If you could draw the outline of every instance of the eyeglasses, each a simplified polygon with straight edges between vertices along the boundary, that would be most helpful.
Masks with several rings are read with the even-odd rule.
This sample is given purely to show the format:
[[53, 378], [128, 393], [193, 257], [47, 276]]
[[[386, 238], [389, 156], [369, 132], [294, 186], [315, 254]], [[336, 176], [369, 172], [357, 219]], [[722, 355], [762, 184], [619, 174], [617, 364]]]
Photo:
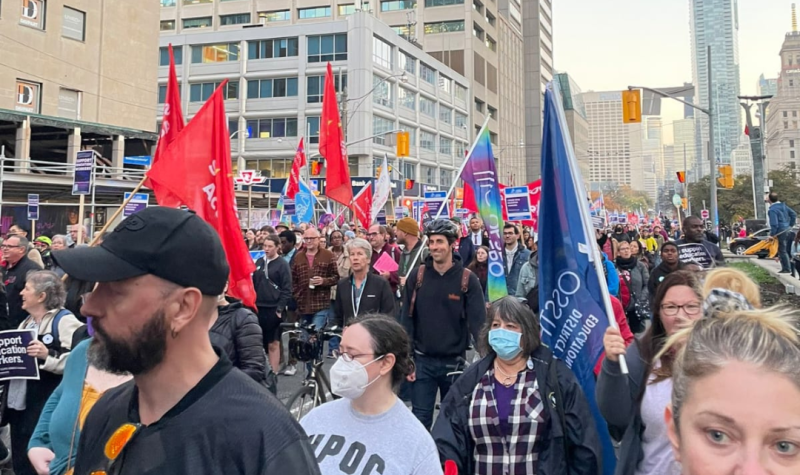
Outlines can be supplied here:
[[4, 249], [20, 248], [24, 246], [19, 245], [14, 245], [2, 244], [1, 246], [0, 244], [0, 249]]
[[351, 362], [355, 359], [359, 357], [366, 356], [376, 356], [372, 353], [356, 354], [351, 354], [346, 352], [342, 352], [338, 350], [335, 350], [332, 352], [335, 357], [340, 357], [347, 362]]
[[126, 423], [121, 426], [110, 436], [105, 445], [104, 453], [108, 461], [107, 472], [111, 473], [115, 463], [120, 459], [120, 456], [133, 438], [140, 432], [141, 424], [135, 423]]
[[679, 309], [683, 309], [684, 313], [688, 315], [692, 316], [696, 315], [701, 312], [702, 308], [701, 304], [695, 303], [691, 303], [683, 305], [675, 305], [673, 304], [661, 305], [661, 313], [667, 316], [674, 316], [678, 314]]
[[303, 241], [306, 242], [312, 242], [319, 239], [319, 237], [312, 237], [310, 238], [303, 238]]
[[379, 235], [381, 233], [377, 232], [366, 233], [367, 238], [368, 237], [374, 237]]

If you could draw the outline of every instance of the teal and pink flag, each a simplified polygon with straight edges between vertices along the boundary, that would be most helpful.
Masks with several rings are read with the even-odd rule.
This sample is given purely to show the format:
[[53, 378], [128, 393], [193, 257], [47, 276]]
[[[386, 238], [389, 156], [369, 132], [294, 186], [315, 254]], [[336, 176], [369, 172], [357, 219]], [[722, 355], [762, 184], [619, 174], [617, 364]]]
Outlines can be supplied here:
[[487, 287], [489, 300], [494, 301], [508, 295], [503, 256], [503, 242], [502, 235], [503, 227], [501, 198], [496, 164], [491, 147], [490, 134], [485, 124], [478, 136], [461, 174], [462, 181], [473, 190], [479, 214], [484, 222], [488, 234], [490, 250], [489, 254]]

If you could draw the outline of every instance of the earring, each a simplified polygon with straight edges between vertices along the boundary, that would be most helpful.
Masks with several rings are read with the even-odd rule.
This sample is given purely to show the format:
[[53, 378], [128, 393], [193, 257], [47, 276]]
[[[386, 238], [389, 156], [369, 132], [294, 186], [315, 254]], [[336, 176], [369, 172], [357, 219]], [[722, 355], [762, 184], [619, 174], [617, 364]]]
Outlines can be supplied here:
[[179, 333], [172, 328], [171, 329], [171, 336], [174, 340], [177, 336], [178, 334]]

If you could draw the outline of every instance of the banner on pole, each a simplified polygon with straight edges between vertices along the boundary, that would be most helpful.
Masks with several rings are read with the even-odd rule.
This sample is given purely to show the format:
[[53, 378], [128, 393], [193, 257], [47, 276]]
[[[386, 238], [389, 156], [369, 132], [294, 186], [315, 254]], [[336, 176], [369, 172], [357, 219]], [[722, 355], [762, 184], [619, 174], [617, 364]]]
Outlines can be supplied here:
[[529, 192], [527, 185], [522, 187], [509, 187], [505, 189], [505, 201], [504, 201], [507, 211], [509, 221], [531, 220], [531, 212]]
[[[149, 195], [146, 193], [136, 193], [130, 201], [126, 205], [123, 211], [123, 219], [145, 209], [149, 203]], [[124, 199], [126, 202], [131, 195], [130, 192], [124, 192]]]
[[295, 203], [294, 199], [286, 198], [285, 198], [283, 202], [284, 210], [284, 214], [288, 216], [294, 216], [295, 214]]
[[73, 182], [72, 195], [87, 195], [91, 193], [92, 183], [92, 175], [95, 159], [95, 152], [92, 150], [85, 150], [77, 152], [74, 173]]
[[27, 217], [31, 221], [39, 219], [39, 194], [28, 194], [28, 198]]
[[381, 225], [385, 225], [387, 224], [387, 220], [386, 213], [384, 209], [382, 209], [377, 212], [376, 218], [376, 222]]
[[431, 216], [449, 217], [449, 207], [447, 201], [447, 191], [430, 191], [424, 193], [425, 203]]
[[[28, 345], [37, 338], [37, 334], [36, 330], [28, 329], [30, 330], [10, 330], [0, 332], [0, 381], [4, 380], [19, 379], [28, 379], [39, 380], [39, 366], [35, 357], [28, 356], [27, 351]], [[45, 335], [45, 337], [50, 336], [52, 339], [52, 335]]]
[[394, 207], [395, 216], [395, 220], [399, 220], [406, 216], [406, 209], [404, 206]]

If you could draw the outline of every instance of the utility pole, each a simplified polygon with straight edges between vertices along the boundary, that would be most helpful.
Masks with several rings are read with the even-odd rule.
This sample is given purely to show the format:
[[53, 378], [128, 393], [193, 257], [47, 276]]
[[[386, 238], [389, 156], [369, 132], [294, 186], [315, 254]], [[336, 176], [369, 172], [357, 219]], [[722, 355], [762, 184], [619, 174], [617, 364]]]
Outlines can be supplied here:
[[717, 184], [716, 177], [717, 173], [716, 162], [716, 148], [714, 136], [714, 130], [713, 115], [715, 111], [713, 106], [712, 97], [712, 73], [711, 46], [707, 45], [707, 67], [708, 89], [708, 109], [707, 113], [709, 118], [709, 146], [710, 150], [709, 154], [710, 172], [710, 187], [711, 203], [710, 216], [713, 228], [712, 232], [718, 235], [719, 222], [717, 196]]
[[687, 216], [691, 215], [691, 204], [689, 200], [688, 191], [688, 181], [687, 160], [686, 145], [684, 142], [683, 146], [684, 168], [684, 172], [685, 176], [683, 185], [684, 197], [687, 201], [686, 217]]

